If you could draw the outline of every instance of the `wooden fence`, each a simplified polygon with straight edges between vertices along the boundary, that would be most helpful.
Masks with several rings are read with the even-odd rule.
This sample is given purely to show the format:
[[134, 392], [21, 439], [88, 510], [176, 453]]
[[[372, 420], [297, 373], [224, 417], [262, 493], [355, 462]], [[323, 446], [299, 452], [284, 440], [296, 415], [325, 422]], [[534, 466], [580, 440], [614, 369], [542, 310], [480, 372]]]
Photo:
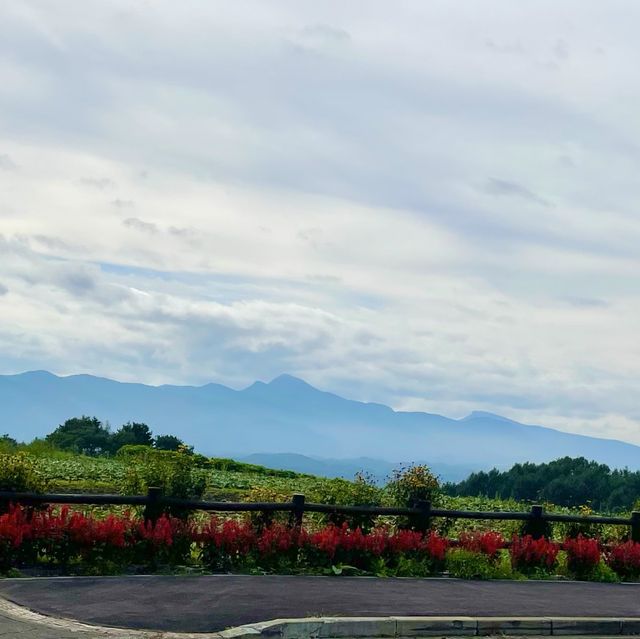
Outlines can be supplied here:
[[159, 488], [149, 488], [147, 495], [129, 496], [117, 495], [69, 494], [47, 494], [0, 491], [0, 512], [5, 511], [10, 503], [28, 505], [58, 504], [79, 505], [118, 505], [141, 506], [145, 507], [145, 519], [154, 520], [167, 508], [216, 512], [290, 512], [293, 524], [301, 527], [305, 513], [323, 513], [331, 515], [400, 516], [410, 517], [418, 528], [426, 528], [433, 518], [515, 521], [528, 522], [527, 528], [530, 534], [538, 538], [544, 535], [548, 524], [556, 522], [586, 524], [604, 524], [630, 527], [630, 539], [640, 543], [640, 511], [633, 511], [630, 517], [584, 516], [547, 512], [539, 505], [534, 505], [526, 512], [465, 511], [435, 508], [427, 501], [418, 502], [413, 508], [320, 504], [307, 502], [303, 494], [294, 494], [290, 502], [214, 502], [173, 498], [164, 496]]

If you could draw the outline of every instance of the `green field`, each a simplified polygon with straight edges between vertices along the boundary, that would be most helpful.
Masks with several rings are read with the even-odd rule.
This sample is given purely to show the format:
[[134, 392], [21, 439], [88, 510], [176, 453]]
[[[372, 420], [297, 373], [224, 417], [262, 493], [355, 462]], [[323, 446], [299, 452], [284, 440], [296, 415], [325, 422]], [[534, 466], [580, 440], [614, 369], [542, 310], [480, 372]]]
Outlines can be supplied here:
[[[349, 504], [356, 502], [360, 496], [357, 485], [350, 481], [339, 479], [331, 479], [269, 469], [221, 460], [211, 460], [212, 468], [199, 468], [194, 471], [205, 479], [206, 487], [203, 498], [211, 500], [232, 501], [288, 501], [294, 493], [303, 493], [309, 501], [324, 503]], [[37, 468], [48, 480], [48, 490], [52, 492], [69, 492], [117, 494], [122, 492], [121, 487], [131, 462], [120, 458], [93, 457], [68, 453], [56, 453], [49, 455], [39, 455], [34, 458]], [[443, 495], [439, 498], [441, 507], [449, 509], [484, 511], [525, 511], [531, 508], [531, 502], [483, 497], [458, 497]], [[464, 530], [475, 529], [496, 529], [508, 538], [519, 530], [520, 523], [507, 521], [455, 520], [438, 519], [435, 526], [443, 532], [454, 537]], [[547, 511], [578, 514], [593, 514], [589, 507], [569, 508], [545, 503]], [[604, 538], [618, 538], [625, 529], [601, 525], [597, 532]], [[382, 487], [375, 492], [375, 500], [382, 504], [390, 502]], [[554, 537], [562, 538], [567, 533], [567, 525], [555, 524]], [[223, 468], [230, 465], [234, 470]]]
[[[46, 456], [37, 456], [37, 466], [48, 479], [52, 491], [66, 492], [117, 493], [126, 474], [129, 462], [116, 458], [94, 457], [62, 454], [50, 457]], [[248, 464], [238, 471], [225, 470], [217, 468], [195, 470], [206, 478], [205, 498], [214, 500], [218, 499], [241, 500], [249, 498], [253, 492], [262, 489], [287, 497], [296, 492], [313, 494], [315, 489], [330, 480], [288, 472], [271, 471], [273, 474], [258, 470], [252, 471]]]

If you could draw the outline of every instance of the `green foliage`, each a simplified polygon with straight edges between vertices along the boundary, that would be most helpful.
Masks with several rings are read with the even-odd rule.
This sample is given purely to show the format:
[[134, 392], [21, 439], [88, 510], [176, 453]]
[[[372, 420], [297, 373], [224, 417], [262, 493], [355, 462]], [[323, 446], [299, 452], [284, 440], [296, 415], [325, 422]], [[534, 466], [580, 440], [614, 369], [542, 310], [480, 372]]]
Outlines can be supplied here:
[[7, 434], [3, 434], [5, 435], [0, 436], [0, 453], [8, 453], [15, 452], [18, 446], [18, 442]]
[[[161, 489], [164, 496], [185, 499], [200, 499], [204, 493], [206, 486], [206, 479], [198, 470], [194, 457], [185, 453], [164, 451], [155, 451], [151, 448], [147, 454], [139, 463], [129, 464], [119, 489], [124, 494], [143, 494], [151, 487], [156, 487]], [[187, 513], [175, 508], [169, 508], [170, 513], [182, 516]]]
[[446, 568], [450, 576], [465, 579], [483, 580], [492, 578], [495, 573], [495, 568], [491, 560], [486, 554], [473, 552], [465, 549], [456, 548], [448, 551], [446, 558]]
[[273, 469], [258, 465], [241, 462], [227, 458], [209, 458], [209, 467], [213, 469], [231, 472], [248, 473], [255, 473], [268, 476], [294, 479], [300, 477], [312, 477], [314, 476], [304, 474], [289, 470]]
[[401, 507], [414, 507], [421, 501], [427, 501], [433, 504], [438, 503], [441, 492], [439, 480], [426, 465], [412, 465], [405, 468], [396, 469], [387, 485], [386, 490], [392, 504]]
[[149, 426], [143, 423], [129, 422], [122, 426], [110, 436], [109, 448], [112, 453], [116, 452], [122, 447], [128, 445], [133, 445], [152, 446], [155, 442]]
[[125, 444], [116, 451], [116, 458], [130, 461], [138, 459], [146, 460], [154, 452], [150, 445], [134, 444]]
[[159, 450], [173, 451], [177, 451], [184, 443], [181, 439], [173, 435], [158, 435], [155, 439], [155, 448]]
[[83, 416], [79, 418], [72, 418], [67, 420], [46, 437], [47, 442], [60, 449], [88, 455], [97, 455], [109, 452], [111, 445], [111, 434], [96, 417]]
[[620, 578], [615, 571], [604, 562], [600, 562], [586, 577], [586, 580], [604, 583], [616, 583], [620, 582]]
[[44, 492], [47, 488], [47, 483], [46, 479], [37, 467], [32, 458], [24, 453], [8, 454], [2, 453], [0, 456], [0, 490], [5, 491], [28, 492]]
[[[185, 444], [177, 437], [173, 435], [162, 435], [156, 438], [147, 424], [136, 422], [127, 422], [113, 433], [95, 417], [82, 416], [67, 420], [45, 438], [45, 443], [52, 448], [93, 456], [101, 456], [115, 454], [124, 446], [138, 446], [153, 447], [158, 450], [176, 452], [180, 451], [193, 453], [193, 449]], [[10, 438], [6, 442], [16, 442]], [[2, 448], [2, 442], [0, 438], [0, 451]], [[31, 446], [40, 440], [34, 440]]]
[[580, 458], [565, 457], [548, 463], [538, 464], [531, 463], [515, 464], [510, 470], [503, 472], [494, 469], [488, 472], [479, 472], [471, 474], [467, 479], [457, 484], [447, 484], [447, 492], [452, 495], [485, 496], [552, 503], [564, 506], [573, 507], [588, 505], [596, 509], [612, 512], [629, 509], [640, 494], [640, 471], [634, 472], [627, 470], [612, 470], [606, 465]]
[[[576, 523], [569, 523], [559, 522], [554, 524], [553, 528], [555, 533], [558, 538], [576, 538], [580, 536], [588, 538], [597, 538], [602, 539], [606, 537], [606, 526], [601, 524], [586, 523], [582, 522]], [[592, 516], [596, 514], [590, 506], [580, 506], [577, 510], [579, 515], [585, 517]]]
[[389, 571], [389, 576], [402, 577], [408, 577], [419, 578], [426, 577], [433, 574], [433, 567], [432, 563], [429, 559], [410, 556], [400, 555], [397, 560], [396, 565]]
[[71, 451], [64, 451], [58, 448], [50, 442], [42, 438], [36, 438], [29, 443], [20, 444], [18, 448], [21, 451], [38, 458], [57, 459], [74, 459], [78, 454]]
[[[364, 473], [357, 473], [352, 481], [336, 478], [319, 482], [315, 490], [306, 498], [310, 501], [326, 504], [342, 504], [364, 506], [379, 506], [382, 500], [382, 491], [375, 483], [372, 477]], [[326, 520], [340, 527], [346, 521], [351, 528], [360, 528], [366, 531], [373, 526], [375, 518], [367, 514], [357, 514], [351, 515], [331, 514], [326, 516]]]

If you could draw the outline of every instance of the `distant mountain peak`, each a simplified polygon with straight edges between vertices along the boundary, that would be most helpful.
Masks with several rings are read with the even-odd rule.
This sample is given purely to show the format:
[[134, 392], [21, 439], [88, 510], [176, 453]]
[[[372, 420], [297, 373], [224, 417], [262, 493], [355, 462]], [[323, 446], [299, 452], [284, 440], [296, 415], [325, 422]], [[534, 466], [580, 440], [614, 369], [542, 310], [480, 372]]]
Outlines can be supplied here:
[[495, 414], [487, 411], [475, 410], [461, 420], [459, 420], [465, 422], [467, 421], [483, 419], [489, 419], [495, 421], [500, 421], [505, 423], [509, 423], [518, 424], [515, 421], [500, 415]]
[[50, 372], [45, 370], [33, 370], [31, 371], [26, 371], [22, 373], [15, 375], [15, 377], [23, 377], [35, 379], [37, 378], [46, 379], [56, 378], [57, 376]]
[[268, 383], [268, 386], [286, 389], [311, 389], [316, 390], [315, 388], [302, 379], [286, 373], [276, 377]]
[[[518, 461], [542, 462], [565, 456], [584, 457], [618, 468], [640, 469], [640, 447], [627, 443], [563, 432], [540, 426], [522, 424], [487, 412], [477, 411], [460, 420], [419, 412], [394, 411], [389, 407], [352, 400], [321, 390], [290, 374], [283, 374], [268, 382], [258, 382], [241, 391], [218, 385], [192, 386], [152, 386], [83, 375], [57, 376], [45, 371], [33, 371], [19, 375], [0, 375], [0, 401], [3, 431], [26, 439], [43, 436], [67, 418], [82, 415], [93, 415], [116, 426], [132, 420], [147, 423], [155, 432], [176, 434], [204, 454], [224, 456], [246, 455], [258, 450], [268, 453], [286, 452], [328, 458], [384, 457], [395, 460], [425, 460], [432, 464], [450, 464], [453, 459], [465, 468], [507, 467]], [[369, 466], [364, 462], [357, 462], [358, 467]]]

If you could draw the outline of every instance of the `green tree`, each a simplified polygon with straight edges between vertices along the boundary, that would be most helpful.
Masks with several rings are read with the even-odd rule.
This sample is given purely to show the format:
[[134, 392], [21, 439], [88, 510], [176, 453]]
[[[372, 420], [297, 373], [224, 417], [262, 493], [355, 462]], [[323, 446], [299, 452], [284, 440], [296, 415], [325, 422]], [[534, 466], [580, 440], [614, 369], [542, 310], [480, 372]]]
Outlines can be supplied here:
[[18, 444], [17, 440], [7, 434], [0, 435], [0, 451], [5, 452], [12, 452], [17, 448]]
[[179, 438], [173, 435], [158, 435], [155, 439], [155, 448], [159, 450], [174, 451], [178, 451], [179, 448], [184, 445], [184, 442]]
[[627, 470], [611, 470], [607, 465], [581, 458], [564, 457], [547, 463], [537, 464], [532, 463], [516, 464], [509, 470], [501, 472], [495, 469], [487, 473], [483, 471], [471, 474], [467, 479], [455, 485], [447, 485], [447, 493], [457, 495], [482, 495], [506, 499], [546, 501], [564, 506], [575, 507], [588, 504], [597, 510], [616, 511], [629, 509], [640, 494], [640, 473]]
[[111, 442], [111, 432], [95, 417], [84, 416], [68, 419], [45, 438], [47, 442], [62, 450], [67, 450], [88, 455], [98, 455], [109, 451]]
[[131, 422], [127, 422], [111, 435], [111, 441], [110, 445], [111, 451], [115, 454], [122, 446], [129, 445], [137, 445], [152, 446], [154, 443], [153, 435], [148, 425], [143, 423]]

